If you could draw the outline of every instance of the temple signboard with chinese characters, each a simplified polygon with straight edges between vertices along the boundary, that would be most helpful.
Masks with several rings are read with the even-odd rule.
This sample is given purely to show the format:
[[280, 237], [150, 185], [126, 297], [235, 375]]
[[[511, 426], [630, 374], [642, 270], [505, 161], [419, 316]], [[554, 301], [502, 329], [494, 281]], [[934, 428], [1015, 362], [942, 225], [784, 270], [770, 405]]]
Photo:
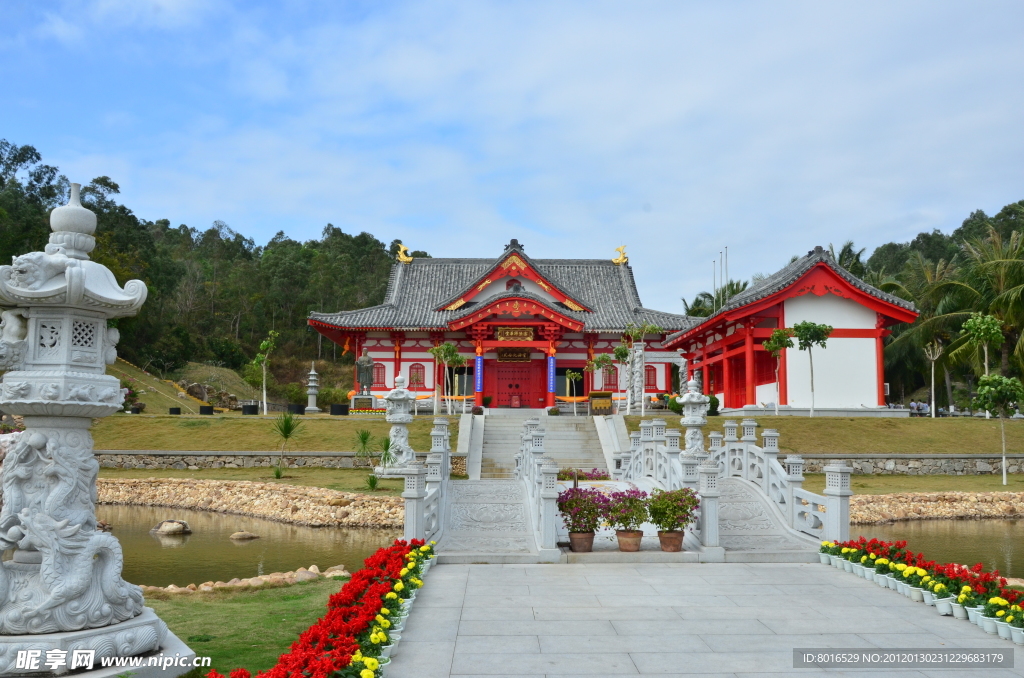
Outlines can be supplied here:
[[502, 341], [534, 341], [534, 332], [533, 327], [498, 327], [496, 334], [497, 340]]

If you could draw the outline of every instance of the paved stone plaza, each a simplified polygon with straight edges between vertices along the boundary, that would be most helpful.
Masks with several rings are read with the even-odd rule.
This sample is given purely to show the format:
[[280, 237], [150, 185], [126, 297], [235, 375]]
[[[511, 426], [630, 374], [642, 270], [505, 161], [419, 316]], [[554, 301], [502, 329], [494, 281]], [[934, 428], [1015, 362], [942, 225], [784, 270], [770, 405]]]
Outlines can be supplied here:
[[[387, 671], [388, 676], [428, 678], [485, 676], [554, 677], [564, 676], [705, 675], [751, 678], [762, 675], [951, 676], [977, 675], [989, 678], [1024, 675], [1024, 653], [1010, 642], [989, 635], [970, 623], [938, 616], [934, 609], [847, 573], [819, 564], [710, 564], [444, 565], [433, 568], [418, 596], [395, 658]], [[851, 670], [793, 669], [794, 647], [849, 649], [862, 648], [984, 648], [1015, 652], [1015, 669], [943, 670]]]

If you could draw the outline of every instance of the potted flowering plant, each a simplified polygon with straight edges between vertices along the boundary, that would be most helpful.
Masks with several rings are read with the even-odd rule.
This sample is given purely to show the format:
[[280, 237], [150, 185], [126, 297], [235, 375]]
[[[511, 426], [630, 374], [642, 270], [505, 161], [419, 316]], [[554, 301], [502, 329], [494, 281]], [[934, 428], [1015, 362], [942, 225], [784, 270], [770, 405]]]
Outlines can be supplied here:
[[683, 529], [693, 520], [700, 501], [689, 487], [677, 490], [671, 491], [654, 490], [648, 504], [650, 519], [659, 529], [658, 535], [662, 551], [671, 552], [681, 552], [684, 533]]
[[835, 544], [830, 541], [822, 541], [819, 551], [819, 557], [821, 564], [827, 565], [831, 564], [831, 560], [829, 556], [831, 549]]
[[1024, 645], [1024, 611], [1019, 604], [1015, 604], [1010, 607], [1010, 612], [1006, 615], [1005, 619], [1009, 626], [1012, 642], [1019, 645]]
[[557, 504], [569, 533], [570, 541], [570, 547], [573, 552], [588, 552], [592, 551], [595, 530], [600, 523], [606, 511], [609, 501], [607, 497], [596, 488], [586, 488], [574, 487], [561, 492], [557, 499]]
[[620, 551], [629, 552], [639, 551], [643, 534], [640, 528], [642, 524], [648, 520], [649, 516], [647, 493], [636, 489], [632, 489], [622, 492], [615, 492], [611, 494], [605, 513], [606, 520], [615, 528]]
[[[996, 623], [1001, 622], [1005, 623], [1004, 617], [1006, 616], [1010, 603], [1005, 599], [999, 596], [992, 596], [985, 601], [983, 612], [983, 629], [987, 632], [993, 634], [1000, 630]], [[1006, 635], [1010, 635], [1007, 627]]]

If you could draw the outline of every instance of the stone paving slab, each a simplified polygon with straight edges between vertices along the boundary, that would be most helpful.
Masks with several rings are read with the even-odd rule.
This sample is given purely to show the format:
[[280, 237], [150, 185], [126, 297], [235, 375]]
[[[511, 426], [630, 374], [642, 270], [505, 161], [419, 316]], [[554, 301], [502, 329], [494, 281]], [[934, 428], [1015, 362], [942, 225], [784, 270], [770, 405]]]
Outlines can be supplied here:
[[[966, 622], [938, 616], [935, 610], [845, 572], [818, 564], [780, 563], [683, 564], [679, 563], [547, 564], [543, 565], [479, 565], [439, 564], [428, 574], [387, 674], [387, 678], [559, 678], [563, 677], [620, 678], [639, 675], [756, 678], [827, 675], [866, 678], [897, 676], [904, 678], [1004, 678], [1024, 676], [1024, 651]], [[798, 647], [844, 649], [887, 648], [987, 648], [1014, 652], [1016, 669], [958, 669], [834, 670], [792, 668], [792, 649]]]

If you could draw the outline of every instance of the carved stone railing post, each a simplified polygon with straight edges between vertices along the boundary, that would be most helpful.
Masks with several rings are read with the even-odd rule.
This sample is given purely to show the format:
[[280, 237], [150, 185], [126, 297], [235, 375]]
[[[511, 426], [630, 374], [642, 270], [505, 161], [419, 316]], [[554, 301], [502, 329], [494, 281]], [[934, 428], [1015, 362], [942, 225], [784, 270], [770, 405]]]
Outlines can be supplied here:
[[557, 545], [557, 523], [558, 513], [556, 500], [558, 495], [557, 476], [558, 468], [550, 458], [545, 458], [545, 463], [541, 466], [540, 503], [540, 515], [539, 546], [543, 549], [555, 549]]
[[852, 494], [850, 479], [853, 468], [844, 465], [838, 466], [826, 466], [824, 470], [826, 475], [826, 485], [823, 493], [826, 497], [825, 539], [832, 541], [844, 541], [849, 539], [849, 498]]
[[51, 234], [45, 250], [14, 257], [12, 265], [0, 267], [0, 371], [4, 371], [0, 399], [0, 410], [24, 417], [26, 429], [5, 456], [2, 473], [3, 503], [0, 513], [0, 551], [14, 550], [11, 560], [0, 563], [0, 675], [14, 674], [18, 650], [94, 650], [96, 657], [131, 656], [162, 648], [168, 633], [166, 625], [144, 605], [141, 589], [121, 579], [122, 550], [115, 536], [96, 530], [95, 501], [98, 466], [89, 429], [94, 420], [122, 409], [124, 394], [118, 379], [105, 373], [106, 365], [115, 363], [119, 331], [107, 325], [111, 319], [136, 315], [148, 296], [145, 284], [134, 279], [121, 288], [108, 268], [88, 258], [95, 245], [96, 216], [80, 204], [78, 184], [72, 184], [70, 204], [51, 211]]
[[680, 489], [682, 486], [682, 474], [679, 462], [681, 453], [680, 444], [681, 432], [677, 429], [666, 429], [665, 434], [665, 444], [664, 449], [668, 466], [667, 481], [667, 489], [672, 490]]
[[433, 427], [431, 431], [431, 455], [435, 454], [440, 456], [440, 481], [446, 481], [450, 479], [450, 443], [449, 420], [445, 418], [435, 418], [433, 421]]
[[401, 495], [405, 501], [404, 536], [405, 540], [416, 539], [424, 539], [426, 530], [425, 499], [427, 495], [426, 486], [426, 475], [427, 471], [421, 463], [415, 462], [400, 469], [396, 469], [396, 473], [404, 476], [404, 490]]
[[701, 514], [701, 543], [706, 547], [719, 547], [719, 500], [721, 493], [718, 483], [719, 475], [718, 465], [712, 466], [709, 460], [699, 467], [699, 494], [701, 498], [700, 510]]
[[[742, 435], [739, 445], [742, 449], [741, 456], [743, 465], [744, 473], [743, 477], [753, 482], [756, 482], [756, 475], [752, 474], [751, 468], [752, 464], [755, 460], [756, 456], [751, 448], [756, 446], [757, 439], [756, 432], [757, 425], [755, 420], [750, 418], [746, 418], [741, 421]], [[762, 480], [767, 481], [767, 470], [762, 468]], [[765, 490], [767, 494], [767, 486], [765, 485]]]
[[802, 502], [796, 497], [796, 491], [802, 489], [802, 484], [804, 481], [803, 471], [804, 461], [800, 455], [788, 455], [785, 459], [785, 466], [787, 474], [787, 499], [791, 514], [789, 517], [791, 527], [797, 525], [798, 509]]
[[536, 429], [531, 432], [531, 446], [530, 455], [527, 460], [529, 467], [528, 476], [529, 482], [528, 489], [531, 497], [537, 498], [539, 495], [539, 488], [541, 481], [541, 475], [540, 470], [544, 462], [545, 457], [544, 440], [546, 434], [544, 430]]

